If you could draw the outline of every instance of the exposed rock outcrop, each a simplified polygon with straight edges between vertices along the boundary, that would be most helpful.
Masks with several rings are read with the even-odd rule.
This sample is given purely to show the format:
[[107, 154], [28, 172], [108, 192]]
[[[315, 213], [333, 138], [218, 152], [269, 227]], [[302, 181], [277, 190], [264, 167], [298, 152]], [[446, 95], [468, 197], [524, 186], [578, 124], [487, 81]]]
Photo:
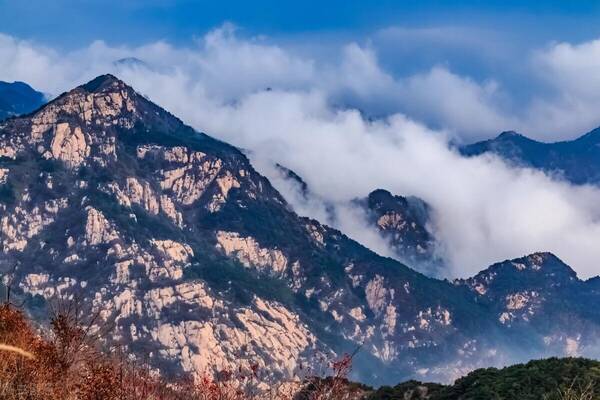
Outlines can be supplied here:
[[239, 233], [218, 231], [216, 236], [217, 242], [217, 248], [221, 249], [226, 255], [236, 257], [245, 267], [253, 267], [261, 271], [269, 270], [274, 273], [281, 273], [285, 271], [288, 265], [288, 260], [280, 250], [274, 249], [261, 248], [257, 242], [251, 237], [240, 237]]
[[[103, 76], [56, 99], [32, 115], [0, 122], [0, 272], [22, 295], [81, 299], [89, 315], [99, 314], [99, 325], [111, 326], [106, 345], [119, 344], [163, 374], [180, 375], [186, 371], [198, 376], [257, 362], [269, 378], [294, 376], [302, 364], [311, 366], [320, 354], [330, 357], [360, 348], [354, 370], [359, 378], [376, 384], [394, 382], [409, 376], [449, 379], [477, 366], [503, 362], [504, 343], [495, 339], [504, 331], [515, 341], [510, 346], [526, 346], [529, 353], [584, 353], [600, 332], [600, 316], [594, 307], [576, 307], [576, 295], [595, 305], [600, 295], [596, 284], [582, 282], [551, 255], [539, 254], [494, 266], [469, 280], [450, 282], [428, 278], [392, 259], [380, 257], [332, 228], [296, 215], [284, 199], [238, 149], [195, 131], [112, 76]], [[376, 223], [417, 257], [433, 255], [426, 224], [418, 218], [418, 209], [385, 208], [375, 200]], [[387, 193], [393, 207], [403, 202]], [[547, 315], [558, 323], [548, 324]]]

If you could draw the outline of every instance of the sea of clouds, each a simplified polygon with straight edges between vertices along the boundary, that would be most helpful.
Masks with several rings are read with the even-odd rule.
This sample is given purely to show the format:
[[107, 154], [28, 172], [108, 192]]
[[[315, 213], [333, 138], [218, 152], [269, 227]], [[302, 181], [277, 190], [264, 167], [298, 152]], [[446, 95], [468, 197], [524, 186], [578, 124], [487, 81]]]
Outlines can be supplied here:
[[[467, 143], [493, 136], [503, 130], [518, 130], [540, 140], [556, 140], [576, 137], [600, 124], [600, 40], [578, 44], [551, 43], [541, 48], [528, 49], [522, 56], [520, 73], [532, 82], [525, 97], [493, 76], [480, 79], [456, 73], [442, 62], [403, 75], [385, 67], [377, 54], [391, 51], [376, 44], [444, 38], [454, 47], [485, 48], [463, 31], [407, 31], [396, 27], [377, 32], [366, 43], [335, 41], [312, 48], [300, 38], [279, 43], [275, 38], [249, 37], [239, 33], [233, 25], [225, 24], [184, 47], [158, 41], [137, 47], [109, 45], [99, 40], [84, 48], [65, 51], [0, 34], [0, 81], [23, 80], [52, 97], [104, 73], [113, 73], [193, 127], [246, 150], [258, 170], [267, 175], [298, 212], [336, 226], [345, 233], [383, 255], [393, 255], [384, 239], [366, 222], [364, 213], [350, 203], [352, 199], [364, 197], [375, 188], [384, 188], [395, 194], [420, 196], [434, 208], [432, 227], [449, 266], [446, 277], [467, 277], [492, 263], [538, 251], [552, 251], [575, 269], [582, 278], [600, 274], [600, 187], [574, 186], [534, 170], [514, 167], [490, 155], [466, 159], [454, 151], [454, 143]], [[310, 186], [308, 199], [273, 166], [279, 163], [297, 172]], [[336, 211], [334, 219], [328, 209], [333, 205]]]

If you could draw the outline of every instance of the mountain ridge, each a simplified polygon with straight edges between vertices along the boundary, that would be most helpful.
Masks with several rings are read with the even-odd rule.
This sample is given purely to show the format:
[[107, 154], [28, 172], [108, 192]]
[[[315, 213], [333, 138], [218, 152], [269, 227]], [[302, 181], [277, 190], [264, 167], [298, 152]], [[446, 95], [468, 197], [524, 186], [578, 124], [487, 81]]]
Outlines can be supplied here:
[[[574, 336], [582, 350], [600, 333], [600, 321], [594, 313], [574, 313], [570, 324], [561, 323], [556, 334], [539, 313], [530, 316], [531, 323], [507, 325], [499, 321], [500, 302], [483, 301], [470, 284], [431, 279], [392, 259], [381, 257], [333, 228], [295, 214], [287, 202], [235, 147], [197, 132], [114, 77], [105, 75], [62, 95], [31, 115], [0, 122], [0, 272], [24, 295], [49, 301], [75, 295], [114, 330], [105, 344], [124, 346], [134, 354], [147, 357], [150, 366], [168, 375], [184, 371], [197, 376], [225, 368], [236, 368], [240, 362], [257, 364], [275, 377], [289, 377], [320, 354], [339, 354], [360, 347], [354, 374], [368, 382], [393, 382], [402, 377], [422, 376], [445, 380], [474, 367], [505, 362], [509, 351], [530, 348], [534, 353], [562, 352]], [[532, 336], [506, 345], [499, 337], [519, 338], [524, 332]], [[589, 302], [598, 301], [596, 292], [586, 289]]]
[[491, 153], [519, 166], [529, 167], [539, 169], [545, 172], [562, 178], [574, 184], [600, 184], [600, 128], [596, 128], [574, 140], [546, 143], [534, 140], [515, 132], [504, 132], [495, 138], [460, 147], [459, 152], [463, 155], [468, 157], [481, 155], [485, 153]]
[[22, 114], [26, 114], [42, 106], [45, 102], [45, 95], [35, 90], [26, 83], [18, 81], [11, 83], [0, 81], [0, 121], [4, 119]]

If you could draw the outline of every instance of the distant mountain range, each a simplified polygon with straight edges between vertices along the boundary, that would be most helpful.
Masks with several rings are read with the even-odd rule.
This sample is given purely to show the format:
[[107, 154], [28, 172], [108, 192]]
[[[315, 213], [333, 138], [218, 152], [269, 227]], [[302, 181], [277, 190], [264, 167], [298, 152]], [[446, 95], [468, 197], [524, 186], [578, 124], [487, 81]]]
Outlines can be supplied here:
[[[165, 375], [189, 372], [196, 375], [234, 368], [241, 362], [253, 362], [276, 377], [291, 376], [322, 358], [359, 349], [354, 366], [354, 378], [373, 384], [392, 383], [411, 377], [448, 381], [474, 368], [554, 354], [585, 354], [595, 348], [600, 332], [599, 285], [597, 280], [581, 281], [571, 269], [552, 254], [540, 253], [495, 265], [470, 279], [451, 282], [428, 277], [395, 260], [380, 256], [332, 228], [296, 214], [286, 200], [237, 148], [197, 132], [111, 75], [103, 75], [60, 96], [30, 115], [0, 121], [0, 273], [16, 295], [28, 300], [27, 306], [33, 316], [40, 316], [51, 301], [77, 297], [88, 315], [99, 315], [99, 324], [112, 330], [104, 338], [106, 345], [121, 345]], [[432, 254], [431, 237], [427, 230], [428, 207], [421, 201], [376, 191], [363, 200], [374, 221], [408, 255]]]
[[459, 152], [466, 156], [475, 156], [487, 153], [495, 154], [517, 165], [535, 168], [565, 179], [574, 184], [600, 184], [600, 127], [575, 140], [552, 143], [545, 143], [533, 140], [514, 132], [504, 132], [495, 138], [462, 147]]
[[15, 82], [11, 83], [0, 81], [0, 120], [4, 119], [8, 117], [28, 113], [38, 108], [45, 103], [45, 96], [32, 88], [27, 84], [22, 82]]

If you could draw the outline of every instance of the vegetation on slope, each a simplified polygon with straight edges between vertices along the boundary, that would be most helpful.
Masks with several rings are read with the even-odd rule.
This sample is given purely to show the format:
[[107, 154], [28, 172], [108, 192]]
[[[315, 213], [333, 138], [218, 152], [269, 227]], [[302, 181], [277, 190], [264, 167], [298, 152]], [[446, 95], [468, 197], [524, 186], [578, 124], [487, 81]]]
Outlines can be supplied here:
[[174, 382], [165, 382], [154, 372], [133, 361], [123, 353], [98, 348], [95, 335], [107, 333], [93, 329], [93, 317], [84, 324], [77, 316], [77, 309], [70, 304], [59, 308], [51, 319], [51, 333], [44, 335], [37, 332], [28, 322], [22, 311], [10, 304], [0, 305], [0, 398], [9, 400], [24, 399], [58, 399], [131, 400], [144, 399], [167, 400], [240, 400], [244, 399], [335, 400], [522, 400], [589, 400], [600, 399], [600, 362], [581, 358], [554, 358], [533, 361], [500, 369], [490, 368], [477, 370], [447, 386], [438, 384], [413, 381], [404, 382], [394, 387], [382, 387], [377, 390], [346, 380], [352, 361], [350, 355], [330, 363], [328, 378], [306, 378], [293, 384], [289, 382], [273, 383], [266, 386], [259, 378], [260, 373], [255, 366], [240, 366], [239, 371], [223, 371], [216, 377], [206, 377], [192, 381], [188, 376]]
[[413, 381], [406, 382], [393, 387], [383, 387], [370, 395], [369, 400], [401, 399], [406, 400], [418, 399], [439, 400], [557, 400], [578, 399], [585, 400], [600, 399], [600, 362], [581, 358], [550, 358], [543, 360], [537, 360], [500, 369], [493, 368], [479, 369], [456, 381], [453, 385], [447, 386], [436, 384]]

